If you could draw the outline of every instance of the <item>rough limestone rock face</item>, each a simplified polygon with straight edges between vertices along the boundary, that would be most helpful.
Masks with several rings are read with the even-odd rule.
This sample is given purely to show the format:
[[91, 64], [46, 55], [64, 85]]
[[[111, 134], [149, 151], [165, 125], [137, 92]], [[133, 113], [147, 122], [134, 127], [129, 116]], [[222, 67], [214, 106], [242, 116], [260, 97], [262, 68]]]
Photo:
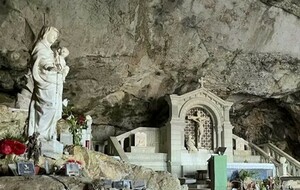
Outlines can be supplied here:
[[122, 161], [120, 161], [101, 153], [93, 151], [90, 151], [84, 148], [78, 147], [74, 147], [73, 151], [69, 153], [74, 154], [74, 159], [78, 160], [83, 161], [83, 165], [90, 177], [94, 179], [100, 178], [116, 180], [126, 179], [135, 180], [145, 180], [148, 190], [177, 190], [181, 189], [180, 184], [178, 179], [167, 172], [155, 172], [151, 169], [149, 169], [139, 166], [131, 165]]
[[[90, 179], [110, 179], [115, 181], [124, 179], [133, 180], [144, 180], [148, 190], [180, 190], [181, 188], [180, 184], [178, 179], [167, 172], [156, 172], [151, 169], [149, 169], [139, 166], [129, 164], [112, 157], [106, 155], [99, 152], [91, 151], [81, 147], [71, 147], [70, 155], [66, 155], [61, 159], [55, 161], [47, 159], [50, 165], [62, 166], [66, 161], [71, 159], [76, 160], [82, 162], [82, 166]], [[40, 158], [39, 165], [44, 166], [45, 157]]]
[[[84, 172], [84, 176], [78, 177], [68, 177], [63, 174], [52, 176], [36, 176], [28, 178], [24, 177], [0, 177], [0, 187], [4, 189], [31, 189], [35, 190], [42, 189], [64, 189], [63, 187], [76, 190], [88, 189], [91, 184], [97, 185], [100, 180], [104, 179], [116, 181], [121, 180], [132, 180], [139, 181], [143, 180], [148, 190], [181, 190], [182, 188], [178, 179], [167, 172], [156, 172], [151, 169], [129, 164], [112, 157], [106, 155], [99, 152], [92, 151], [81, 147], [72, 147], [69, 149], [70, 155], [63, 155], [62, 159], [55, 160], [43, 157], [40, 157], [38, 165], [42, 168], [40, 170], [44, 169], [46, 158], [49, 165], [50, 170], [55, 167], [60, 168], [69, 160], [73, 160], [80, 161]], [[6, 159], [1, 159], [0, 162], [1, 165], [0, 170], [1, 174], [8, 172], [7, 163], [13, 163], [10, 157]], [[24, 160], [22, 156], [17, 156], [14, 160]], [[20, 184], [25, 184], [21, 186]]]
[[0, 179], [0, 187], [3, 189], [7, 189], [22, 190], [26, 189], [37, 190], [45, 190], [43, 189], [52, 190], [65, 189], [66, 186], [70, 189], [75, 190], [81, 190], [86, 188], [84, 187], [87, 187], [86, 183], [79, 178], [71, 177], [59, 177], [58, 179], [56, 175], [56, 177], [44, 176], [35, 176], [28, 178], [27, 178], [23, 176], [13, 176], [15, 177], [9, 176], [2, 176]]
[[1, 127], [0, 134], [0, 139], [4, 139], [3, 138], [8, 136], [21, 137], [24, 135], [26, 120], [28, 116], [28, 112], [27, 111], [17, 110], [12, 109], [4, 105], [0, 105], [0, 129]]
[[300, 16], [300, 12], [299, 8], [300, 6], [300, 2], [297, 0], [261, 0], [262, 2], [268, 4], [266, 5], [270, 5], [281, 8], [286, 11], [292, 14], [293, 14], [299, 18]]
[[[196, 1], [192, 0], [128, 0], [106, 1], [93, 0], [89, 1], [79, 0], [75, 2], [63, 1], [44, 1], [2, 0], [0, 5], [0, 90], [5, 98], [1, 98], [2, 103], [11, 105], [26, 82], [26, 76], [31, 49], [40, 29], [44, 23], [57, 27], [61, 33], [57, 45], [69, 47], [70, 53], [67, 63], [71, 68], [64, 87], [64, 96], [70, 99], [77, 111], [92, 115], [96, 130], [103, 131], [97, 138], [105, 140], [105, 134], [118, 134], [118, 130], [126, 130], [141, 126], [160, 126], [168, 119], [168, 108], [164, 97], [169, 94], [183, 94], [199, 87], [198, 78], [205, 76], [205, 87], [223, 98], [234, 102], [231, 114], [232, 122], [235, 127], [234, 132], [248, 139], [258, 142], [267, 141], [270, 137], [272, 141], [286, 140], [291, 148], [298, 146], [300, 141], [299, 98], [300, 29], [300, 6], [298, 0], [246, 0], [242, 1], [230, 0], [225, 1], [209, 0]], [[296, 155], [300, 153], [292, 152]]]
[[[91, 181], [83, 178], [77, 177], [73, 177], [51, 176], [47, 176], [43, 175], [45, 176], [35, 176], [28, 178], [21, 176], [14, 177], [6, 176], [0, 178], [0, 186], [2, 189], [25, 190], [23, 189], [40, 190], [53, 190], [66, 189], [66, 186], [68, 189], [77, 190], [94, 189]], [[169, 183], [168, 179], [161, 179], [162, 181], [158, 184], [152, 187], [151, 186], [146, 189], [147, 190], [187, 190], [187, 188], [181, 188], [178, 184], [177, 186], [173, 186], [170, 184], [162, 184], [165, 183]]]

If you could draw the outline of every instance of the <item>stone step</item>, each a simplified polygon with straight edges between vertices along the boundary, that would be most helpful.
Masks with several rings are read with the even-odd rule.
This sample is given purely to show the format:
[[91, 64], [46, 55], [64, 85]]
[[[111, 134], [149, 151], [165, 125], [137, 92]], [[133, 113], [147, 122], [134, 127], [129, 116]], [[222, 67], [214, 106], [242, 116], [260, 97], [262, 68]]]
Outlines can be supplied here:
[[138, 160], [133, 160], [129, 159], [129, 163], [137, 165], [143, 164], [144, 165], [155, 165], [159, 166], [166, 165], [167, 163], [163, 161], [159, 161], [151, 160], [153, 161]]
[[131, 164], [137, 165], [141, 165], [141, 164], [146, 166], [149, 165], [158, 166], [162, 166], [166, 165], [166, 163], [160, 162], [153, 162], [155, 161], [151, 162], [146, 162], [140, 161], [138, 162], [129, 160]]
[[180, 179], [179, 177], [180, 184], [193, 184], [197, 182], [197, 180], [192, 178], [181, 177]]
[[234, 155], [233, 157], [233, 161], [236, 163], [242, 163], [246, 162], [253, 163], [260, 163], [261, 159], [261, 157], [259, 156], [246, 156], [238, 155]]
[[211, 190], [211, 188], [206, 184], [189, 184], [188, 187], [189, 190]]
[[154, 170], [155, 171], [166, 171], [167, 169], [167, 165], [163, 163], [153, 163], [137, 162], [129, 162], [132, 164], [145, 167], [145, 168], [149, 168]]
[[188, 184], [189, 190], [190, 188], [197, 189], [204, 189], [202, 188], [206, 189], [204, 188], [209, 188], [208, 184]]
[[166, 163], [165, 159], [147, 159], [139, 158], [129, 157], [128, 159], [133, 162], [146, 162], [144, 163], [151, 162], [157, 162]]
[[143, 154], [139, 153], [127, 153], [126, 151], [125, 155], [126, 154], [129, 160], [136, 161], [162, 161], [166, 162], [167, 160], [167, 154], [165, 153], [141, 153]]
[[167, 166], [166, 162], [167, 158], [167, 154], [163, 153], [125, 153], [127, 156], [130, 163], [136, 165], [141, 166], [152, 169], [155, 171], [165, 171], [167, 170]]

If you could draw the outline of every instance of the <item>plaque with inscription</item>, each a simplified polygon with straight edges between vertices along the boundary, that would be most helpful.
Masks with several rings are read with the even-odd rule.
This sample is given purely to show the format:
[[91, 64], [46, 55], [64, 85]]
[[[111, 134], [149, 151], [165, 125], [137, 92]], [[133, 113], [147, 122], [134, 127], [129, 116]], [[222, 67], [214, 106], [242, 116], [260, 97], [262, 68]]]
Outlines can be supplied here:
[[117, 189], [121, 189], [125, 188], [132, 189], [132, 181], [130, 180], [123, 180], [119, 181], [113, 181], [112, 183], [112, 187]]
[[33, 175], [35, 174], [35, 170], [34, 165], [32, 162], [17, 162], [17, 167], [18, 175]]
[[77, 163], [67, 163], [66, 166], [66, 175], [69, 176], [78, 176], [80, 175], [79, 166]]

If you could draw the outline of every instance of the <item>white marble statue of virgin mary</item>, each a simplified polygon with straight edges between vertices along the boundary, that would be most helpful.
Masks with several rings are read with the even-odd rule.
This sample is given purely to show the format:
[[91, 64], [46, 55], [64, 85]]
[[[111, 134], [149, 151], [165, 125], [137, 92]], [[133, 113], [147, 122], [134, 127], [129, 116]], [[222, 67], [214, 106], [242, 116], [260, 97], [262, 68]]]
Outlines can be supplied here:
[[40, 34], [40, 38], [36, 44], [32, 52], [33, 65], [32, 72], [33, 79], [34, 83], [34, 87], [30, 105], [29, 119], [28, 134], [30, 136], [35, 132], [39, 132], [39, 139], [45, 141], [56, 140], [57, 136], [56, 133], [56, 129], [57, 121], [61, 118], [62, 110], [62, 102], [63, 80], [63, 75], [61, 70], [57, 66], [57, 65], [54, 53], [50, 47], [57, 40], [59, 32], [56, 28], [52, 27], [44, 27]]

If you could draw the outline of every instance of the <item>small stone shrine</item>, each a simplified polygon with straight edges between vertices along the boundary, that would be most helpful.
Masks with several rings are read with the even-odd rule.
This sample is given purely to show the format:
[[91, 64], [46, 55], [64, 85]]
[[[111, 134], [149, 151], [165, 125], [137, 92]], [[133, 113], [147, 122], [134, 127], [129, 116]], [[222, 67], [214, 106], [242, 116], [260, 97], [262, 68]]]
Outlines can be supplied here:
[[[193, 174], [198, 170], [207, 170], [207, 160], [215, 153], [219, 147], [226, 147], [227, 162], [233, 162], [233, 136], [232, 131], [233, 127], [229, 120], [229, 111], [232, 105], [231, 102], [225, 101], [208, 90], [203, 86], [204, 80], [200, 79], [201, 88], [182, 95], [170, 95], [167, 99], [169, 106], [169, 120], [165, 126], [159, 128], [141, 127], [125, 133], [116, 137], [116, 144], [107, 143], [104, 147], [104, 152], [111, 155], [117, 155], [112, 150], [118, 150], [118, 155], [126, 155], [131, 163], [148, 167], [158, 171], [166, 170], [178, 176], [183, 176]], [[119, 152], [124, 150], [125, 154]], [[114, 145], [116, 148], [109, 148]]]
[[233, 158], [232, 131], [233, 127], [229, 120], [229, 111], [232, 105], [232, 102], [225, 101], [203, 87], [203, 77], [199, 81], [201, 84], [201, 88], [182, 95], [170, 95], [168, 99], [170, 110], [170, 118], [165, 130], [167, 138], [164, 143], [168, 156], [168, 170], [172, 173], [180, 176], [196, 169], [206, 169], [207, 161], [213, 153], [214, 154], [218, 147], [226, 147], [226, 153], [228, 162], [232, 162]]

